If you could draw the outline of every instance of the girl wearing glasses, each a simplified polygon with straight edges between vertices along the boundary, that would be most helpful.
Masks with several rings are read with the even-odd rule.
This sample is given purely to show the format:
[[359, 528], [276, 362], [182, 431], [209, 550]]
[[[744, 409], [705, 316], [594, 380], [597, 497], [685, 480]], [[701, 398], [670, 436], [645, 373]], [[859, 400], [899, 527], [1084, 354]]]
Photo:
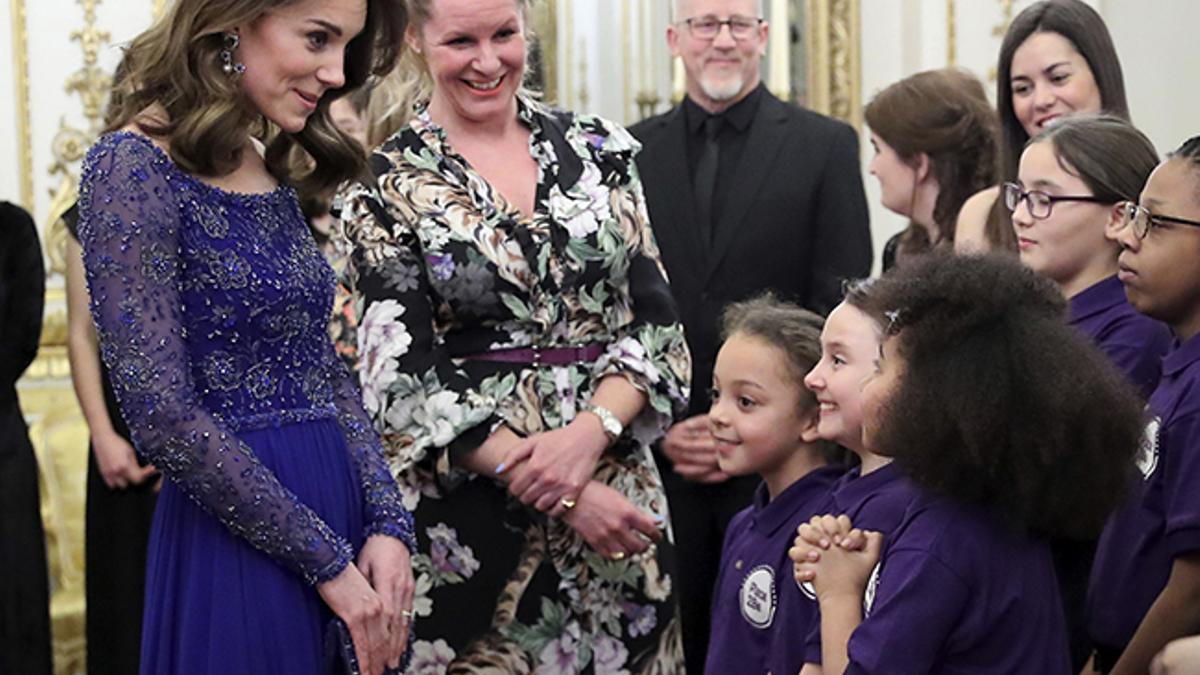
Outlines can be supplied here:
[[[1056, 284], [1068, 302], [1068, 322], [1099, 347], [1146, 397], [1158, 383], [1162, 357], [1171, 342], [1166, 326], [1135, 311], [1127, 301], [1117, 275], [1117, 246], [1106, 238], [1106, 230], [1120, 225], [1126, 200], [1139, 193], [1158, 159], [1150, 140], [1126, 122], [1112, 116], [1082, 116], [1068, 119], [1035, 137], [1021, 156], [1017, 182], [1003, 185], [1003, 199], [1011, 214], [1021, 262]], [[1091, 652], [1084, 616], [1087, 581], [1095, 546], [1095, 538], [1083, 541], [1058, 539], [1052, 543], [1071, 640], [1073, 670], [1077, 672]]]
[[1097, 648], [1094, 661], [1098, 673], [1145, 673], [1154, 654], [1172, 639], [1194, 631], [1200, 619], [1200, 492], [1195, 487], [1200, 481], [1200, 325], [1200, 161], [1200, 136], [1188, 140], [1153, 171], [1136, 205], [1126, 206], [1121, 223], [1109, 233], [1120, 243], [1119, 276], [1131, 304], [1141, 313], [1167, 323], [1177, 342], [1164, 359], [1161, 380], [1149, 400], [1149, 417], [1137, 463], [1141, 475], [1124, 507], [1110, 519], [1099, 542], [1089, 590], [1087, 629]]
[[1068, 119], [1035, 137], [1021, 156], [1017, 182], [1004, 184], [1003, 197], [1010, 214], [1021, 260], [1034, 271], [1055, 281], [1069, 302], [1069, 321], [1099, 346], [1147, 397], [1158, 382], [1161, 357], [1169, 346], [1170, 337], [1165, 325], [1137, 313], [1126, 301], [1117, 273], [1118, 246], [1106, 238], [1106, 231], [1122, 224], [1127, 201], [1137, 196], [1158, 160], [1151, 141], [1127, 122], [1112, 116], [1085, 116]]
[[[1102, 18], [1095, 10], [1080, 0], [1042, 0], [1022, 11], [1012, 22], [1002, 42], [997, 71], [997, 106], [1002, 134], [1000, 181], [1012, 181], [1017, 175], [1019, 158], [1028, 140], [1064, 117], [1072, 114], [1105, 112], [1128, 120], [1129, 114], [1121, 66], [1111, 38]], [[959, 251], [991, 250], [1016, 252], [1016, 244], [999, 185], [977, 193], [964, 204], [957, 223], [955, 249]]]

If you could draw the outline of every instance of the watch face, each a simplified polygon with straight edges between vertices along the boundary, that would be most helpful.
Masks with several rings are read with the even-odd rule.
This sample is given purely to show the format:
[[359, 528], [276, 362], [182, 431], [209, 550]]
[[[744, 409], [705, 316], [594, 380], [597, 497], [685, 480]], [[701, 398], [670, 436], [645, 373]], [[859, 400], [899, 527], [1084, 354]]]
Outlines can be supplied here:
[[618, 418], [611, 411], [599, 406], [591, 406], [588, 410], [597, 416], [601, 421], [604, 432], [614, 440], [622, 434], [623, 430], [623, 426]]

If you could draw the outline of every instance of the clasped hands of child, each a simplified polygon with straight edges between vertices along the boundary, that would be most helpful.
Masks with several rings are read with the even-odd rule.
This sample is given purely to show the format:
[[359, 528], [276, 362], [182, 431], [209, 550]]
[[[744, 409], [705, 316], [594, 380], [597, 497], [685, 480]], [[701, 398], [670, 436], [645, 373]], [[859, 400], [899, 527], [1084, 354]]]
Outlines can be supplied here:
[[871, 572], [879, 562], [883, 538], [880, 533], [857, 529], [846, 515], [815, 516], [798, 528], [798, 534], [788, 555], [794, 563], [794, 575], [798, 583], [810, 582], [813, 586], [821, 604], [844, 597], [860, 604]]

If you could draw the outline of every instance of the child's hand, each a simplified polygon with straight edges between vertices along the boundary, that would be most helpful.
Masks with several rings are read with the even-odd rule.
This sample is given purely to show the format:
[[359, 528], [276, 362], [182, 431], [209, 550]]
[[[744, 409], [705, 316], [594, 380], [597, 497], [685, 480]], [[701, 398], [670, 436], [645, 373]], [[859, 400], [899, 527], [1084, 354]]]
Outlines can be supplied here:
[[861, 535], [850, 539], [851, 535], [856, 532], [849, 517], [844, 514], [837, 516], [827, 514], [822, 516], [814, 516], [810, 521], [799, 526], [796, 541], [798, 545], [802, 540], [822, 549], [828, 549], [830, 545], [836, 545], [851, 549], [861, 548], [862, 544]]
[[1167, 644], [1164, 648], [1154, 659], [1150, 668], [1152, 675], [1173, 675], [1200, 672], [1200, 636], [1193, 637], [1177, 639]]
[[[837, 544], [833, 544], [835, 535], [825, 535], [823, 528], [818, 535], [811, 523], [802, 527], [801, 536], [797, 538], [797, 545], [788, 552], [795, 563], [794, 573], [798, 583], [811, 582], [820, 601], [833, 597], [847, 596], [861, 599], [872, 570], [879, 561], [883, 538], [882, 534], [854, 529], [836, 536]], [[822, 547], [820, 543], [822, 537], [832, 545]], [[809, 543], [809, 539], [817, 539], [817, 544]]]
[[832, 544], [847, 550], [862, 550], [867, 543], [863, 532], [853, 527], [850, 518], [844, 514], [836, 517], [831, 515], [815, 516], [808, 522], [799, 526], [794, 545], [789, 551], [789, 556], [794, 562], [794, 576], [799, 583], [812, 582], [812, 571], [801, 572], [800, 564], [806, 562], [817, 562], [821, 559], [820, 551], [828, 549]]

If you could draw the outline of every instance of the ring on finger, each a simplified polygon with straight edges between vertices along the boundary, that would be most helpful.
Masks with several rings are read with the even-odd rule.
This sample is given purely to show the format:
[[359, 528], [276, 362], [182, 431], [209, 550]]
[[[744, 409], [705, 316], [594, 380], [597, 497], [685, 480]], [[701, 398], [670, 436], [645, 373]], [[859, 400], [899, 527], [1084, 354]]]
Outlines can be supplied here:
[[610, 556], [612, 560], [616, 561], [620, 561], [624, 559], [626, 554], [622, 551], [614, 551]]
[[411, 620], [414, 616], [413, 610], [401, 610], [400, 613], [401, 617], [406, 620]]
[[566, 497], [562, 497], [559, 502], [562, 507], [566, 510], [570, 510], [576, 506], [576, 500]]

